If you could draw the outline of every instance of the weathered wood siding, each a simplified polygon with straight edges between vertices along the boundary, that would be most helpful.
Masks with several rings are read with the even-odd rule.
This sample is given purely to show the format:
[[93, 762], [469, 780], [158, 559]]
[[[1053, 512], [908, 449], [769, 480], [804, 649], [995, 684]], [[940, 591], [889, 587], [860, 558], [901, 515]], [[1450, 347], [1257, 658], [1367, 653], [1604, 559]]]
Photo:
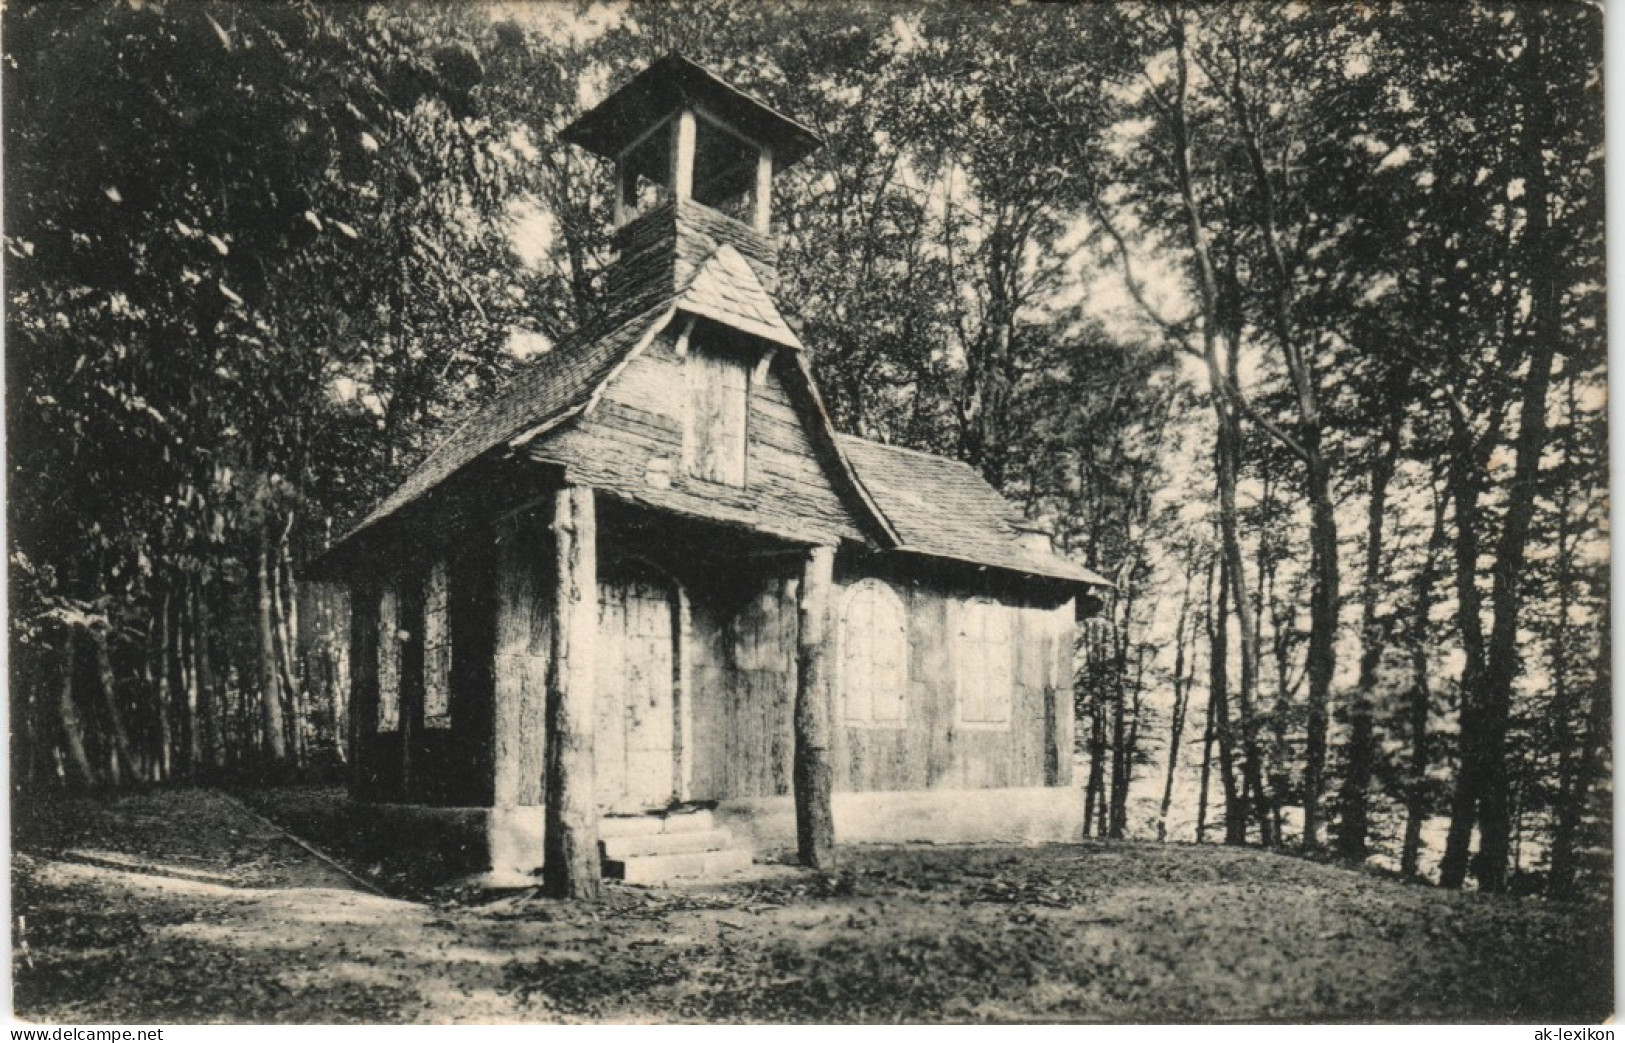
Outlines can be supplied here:
[[379, 623], [378, 616], [379, 597], [376, 585], [360, 580], [350, 590], [351, 611], [349, 648], [350, 710], [349, 734], [350, 783], [352, 791], [358, 797], [370, 796], [379, 786], [379, 769], [373, 749], [373, 738], [376, 733], [379, 697], [378, 656]]
[[793, 716], [797, 625], [794, 583], [788, 576], [762, 576], [751, 595], [727, 622], [724, 647], [728, 675], [722, 749], [714, 752], [724, 763], [723, 792], [728, 796], [761, 796], [789, 793], [793, 758]]
[[793, 580], [783, 575], [765, 574], [748, 581], [742, 591], [737, 584], [720, 585], [696, 576], [690, 587], [691, 613], [689, 660], [692, 671], [692, 761], [689, 796], [696, 800], [789, 794], [793, 749], [792, 721], [796, 630]]
[[352, 595], [352, 685], [356, 708], [351, 744], [359, 767], [354, 774], [356, 794], [369, 799], [459, 805], [487, 804], [492, 795], [496, 548], [489, 528], [461, 532], [456, 539], [437, 549], [419, 547], [390, 566], [380, 566]]
[[599, 576], [597, 602], [599, 616], [595, 748], [598, 805], [609, 811], [631, 813], [668, 804], [678, 792], [676, 748], [680, 738], [676, 724], [680, 678], [676, 642], [679, 629], [680, 599], [674, 582], [653, 569], [625, 566], [603, 570]]
[[796, 636], [795, 582], [782, 562], [748, 564], [693, 557], [659, 544], [625, 542], [606, 533], [601, 549], [610, 570], [616, 558], [629, 557], [656, 566], [679, 583], [687, 609], [686, 643], [682, 661], [689, 674], [680, 687], [689, 701], [683, 761], [688, 800], [789, 794], [793, 747], [792, 722]]
[[548, 610], [553, 590], [552, 542], [543, 519], [535, 512], [527, 512], [502, 524], [497, 535], [495, 578], [494, 703], [492, 717], [493, 802], [498, 805], [536, 805], [542, 803], [545, 744], [544, 723], [546, 680], [551, 636]]
[[[1071, 604], [1042, 599], [1018, 583], [939, 578], [926, 567], [882, 569], [880, 576], [905, 602], [907, 618], [907, 696], [901, 725], [849, 720], [844, 705], [846, 677], [837, 675], [835, 785], [839, 791], [1020, 787], [1064, 784], [1070, 781], [1070, 756], [1061, 752], [1061, 743], [1071, 744], [1070, 653]], [[957, 712], [956, 615], [962, 605], [975, 598], [991, 598], [1009, 622], [1011, 664], [1008, 723], [1002, 726], [965, 722]], [[838, 649], [842, 641], [841, 608], [852, 586], [875, 572], [848, 564], [837, 576], [834, 636]]]
[[[574, 480], [593, 485], [628, 502], [675, 511], [688, 517], [749, 525], [765, 532], [816, 542], [861, 538], [849, 513], [833, 487], [779, 373], [789, 360], [776, 359], [770, 368], [750, 373], [745, 482], [742, 488], [690, 477], [684, 466], [684, 433], [689, 409], [687, 359], [676, 354], [676, 334], [662, 333], [610, 383], [591, 415], [540, 442], [530, 453], [535, 460], [565, 465]], [[701, 322], [691, 339], [703, 342], [708, 327]]]

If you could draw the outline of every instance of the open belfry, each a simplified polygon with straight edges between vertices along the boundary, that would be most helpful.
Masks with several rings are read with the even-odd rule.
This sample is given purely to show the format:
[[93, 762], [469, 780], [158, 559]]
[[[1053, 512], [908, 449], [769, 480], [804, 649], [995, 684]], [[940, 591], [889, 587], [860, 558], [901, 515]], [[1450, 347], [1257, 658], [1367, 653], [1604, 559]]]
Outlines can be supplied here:
[[967, 464], [837, 433], [823, 407], [807, 348], [779, 310], [772, 177], [818, 149], [817, 134], [675, 54], [650, 66], [562, 132], [565, 139], [614, 163], [617, 207], [605, 318], [542, 356], [459, 428], [317, 564], [352, 590], [352, 791], [358, 799], [482, 809], [495, 879], [542, 872], [552, 894], [592, 895], [602, 875], [640, 882], [726, 873], [749, 864], [754, 853], [794, 847], [803, 865], [830, 866], [836, 843], [1066, 840], [1082, 835], [1082, 794], [1073, 785], [1073, 624], [1106, 581], [1065, 559]]

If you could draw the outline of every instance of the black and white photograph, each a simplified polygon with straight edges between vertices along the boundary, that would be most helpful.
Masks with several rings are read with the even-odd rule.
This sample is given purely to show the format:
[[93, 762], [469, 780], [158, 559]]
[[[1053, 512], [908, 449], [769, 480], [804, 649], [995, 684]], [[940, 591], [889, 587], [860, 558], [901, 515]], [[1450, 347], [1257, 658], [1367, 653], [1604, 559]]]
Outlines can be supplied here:
[[0, 11], [11, 1038], [164, 1040], [164, 1026], [645, 1025], [1525, 1026], [1505, 1039], [1614, 1038], [1614, 782], [1602, 3], [1583, 0], [643, 0], [8, 0]]

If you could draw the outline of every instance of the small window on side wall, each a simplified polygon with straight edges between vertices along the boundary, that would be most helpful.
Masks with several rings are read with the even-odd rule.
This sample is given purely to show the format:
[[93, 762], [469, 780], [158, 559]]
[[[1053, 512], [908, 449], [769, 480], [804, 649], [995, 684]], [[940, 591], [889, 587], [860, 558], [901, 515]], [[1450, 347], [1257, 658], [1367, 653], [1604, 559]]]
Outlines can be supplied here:
[[956, 686], [956, 716], [958, 723], [968, 728], [1005, 729], [1010, 724], [1013, 680], [1009, 610], [996, 601], [986, 598], [977, 598], [961, 603], [953, 633]]
[[864, 579], [853, 585], [844, 598], [840, 622], [840, 682], [846, 723], [868, 727], [902, 727], [905, 717], [907, 682], [907, 619], [902, 599], [885, 583], [876, 579]]

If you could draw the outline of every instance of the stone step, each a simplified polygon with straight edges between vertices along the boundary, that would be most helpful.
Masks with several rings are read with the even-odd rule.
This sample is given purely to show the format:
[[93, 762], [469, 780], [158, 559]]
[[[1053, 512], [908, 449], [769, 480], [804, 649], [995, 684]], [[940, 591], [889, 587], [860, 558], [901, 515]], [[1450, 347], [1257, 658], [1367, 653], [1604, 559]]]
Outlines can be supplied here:
[[633, 884], [656, 884], [679, 879], [712, 878], [747, 869], [753, 862], [751, 853], [747, 848], [736, 847], [721, 850], [687, 853], [632, 856], [620, 859], [606, 859], [603, 864], [605, 877]]
[[706, 832], [716, 828], [713, 813], [708, 809], [694, 809], [639, 815], [625, 815], [607, 816], [600, 819], [599, 838], [612, 838], [642, 836], [666, 833]]
[[708, 830], [658, 833], [639, 836], [620, 836], [600, 837], [604, 857], [610, 859], [654, 855], [694, 853], [725, 849], [733, 846], [734, 838], [726, 828]]

